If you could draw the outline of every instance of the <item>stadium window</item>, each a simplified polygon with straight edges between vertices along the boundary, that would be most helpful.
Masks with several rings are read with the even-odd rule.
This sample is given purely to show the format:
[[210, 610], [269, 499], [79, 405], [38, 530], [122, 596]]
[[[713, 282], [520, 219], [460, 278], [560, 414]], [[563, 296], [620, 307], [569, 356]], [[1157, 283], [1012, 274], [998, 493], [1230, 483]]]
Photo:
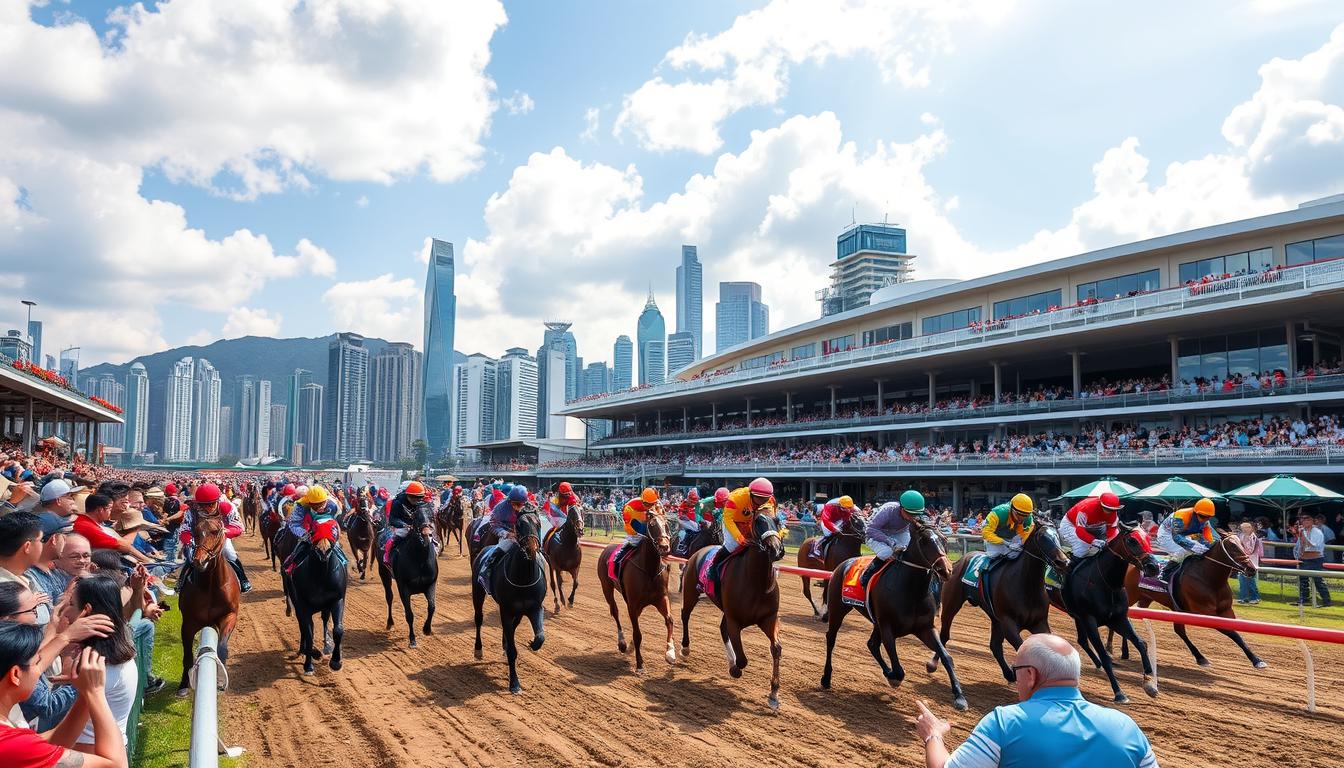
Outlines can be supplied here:
[[796, 346], [791, 349], [790, 356], [791, 359], [803, 359], [812, 357], [816, 355], [816, 343]]
[[912, 338], [912, 323], [905, 322], [863, 332], [862, 341], [864, 346], [892, 341], [897, 341]]
[[1052, 291], [1047, 291], [997, 302], [993, 306], [993, 315], [995, 319], [1014, 317], [1040, 312], [1047, 312], [1050, 308], [1062, 306], [1062, 291], [1057, 289]]
[[1092, 299], [1105, 300], [1156, 290], [1160, 287], [1160, 272], [1156, 268], [1142, 272], [1081, 284], [1077, 288], [1077, 298], [1079, 302]]
[[927, 335], [964, 328], [981, 321], [982, 307], [972, 307], [925, 318], [921, 322], [922, 334]]
[[1212, 276], [1251, 274], [1267, 271], [1273, 267], [1273, 253], [1271, 248], [1263, 248], [1224, 256], [1181, 263], [1179, 267], [1179, 279], [1182, 284], [1188, 283]]
[[1287, 266], [1294, 266], [1344, 257], [1344, 234], [1289, 244], [1285, 248]]
[[746, 359], [740, 366], [743, 370], [766, 367], [776, 362], [782, 361], [784, 358], [783, 352], [775, 352]]
[[844, 336], [822, 341], [822, 355], [828, 355], [848, 350], [854, 347], [855, 336], [852, 334]]

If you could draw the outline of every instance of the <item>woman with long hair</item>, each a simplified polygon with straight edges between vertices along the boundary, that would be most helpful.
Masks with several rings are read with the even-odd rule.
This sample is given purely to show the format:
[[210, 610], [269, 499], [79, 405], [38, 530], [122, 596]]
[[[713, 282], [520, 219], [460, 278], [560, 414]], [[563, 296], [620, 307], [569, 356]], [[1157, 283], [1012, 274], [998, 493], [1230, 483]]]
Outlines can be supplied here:
[[[112, 630], [107, 636], [90, 638], [78, 644], [96, 651], [106, 662], [105, 696], [124, 740], [126, 736], [127, 724], [138, 686], [138, 672], [135, 661], [135, 649], [129, 627], [123, 616], [120, 586], [115, 579], [101, 574], [79, 578], [75, 583], [71, 597], [64, 605], [63, 618], [70, 623], [83, 616], [98, 615], [108, 618], [112, 623]], [[94, 743], [93, 726], [89, 723], [76, 741], [75, 748], [90, 753]]]

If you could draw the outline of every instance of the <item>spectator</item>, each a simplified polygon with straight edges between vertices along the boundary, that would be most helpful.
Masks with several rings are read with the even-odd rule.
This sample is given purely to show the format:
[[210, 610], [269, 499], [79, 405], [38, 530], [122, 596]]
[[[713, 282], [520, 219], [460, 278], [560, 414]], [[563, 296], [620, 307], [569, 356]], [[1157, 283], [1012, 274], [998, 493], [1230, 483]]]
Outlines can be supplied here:
[[83, 488], [73, 487], [63, 479], [52, 479], [42, 486], [40, 494], [40, 505], [43, 511], [47, 511], [65, 517], [76, 515], [77, 509], [74, 494]]
[[[1292, 554], [1299, 561], [1299, 570], [1324, 570], [1324, 535], [1311, 515], [1303, 513], [1300, 517]], [[1302, 606], [1310, 605], [1310, 595], [1309, 580], [1314, 583], [1322, 607], [1330, 607], [1331, 597], [1323, 577], [1299, 577], [1299, 600], [1291, 605]]]
[[88, 497], [85, 503], [85, 512], [75, 516], [74, 531], [87, 538], [93, 550], [105, 549], [114, 550], [133, 557], [140, 562], [148, 562], [152, 559], [137, 550], [134, 545], [135, 533], [122, 537], [117, 536], [103, 526], [111, 517], [114, 502], [111, 498], [101, 493], [94, 493]]
[[[122, 738], [121, 746], [124, 751], [127, 723], [138, 687], [138, 670], [135, 663], [135, 651], [130, 631], [123, 616], [123, 606], [120, 587], [116, 580], [103, 575], [92, 575], [76, 580], [70, 600], [65, 601], [61, 618], [68, 622], [92, 615], [104, 616], [111, 620], [112, 630], [107, 636], [87, 639], [82, 645], [96, 651], [106, 660], [106, 701], [111, 710]], [[96, 735], [91, 723], [76, 740], [76, 748], [86, 752], [95, 744]]]
[[[1238, 537], [1253, 566], [1257, 569], [1264, 554], [1264, 543], [1256, 533], [1255, 527], [1251, 522], [1240, 522]], [[1248, 575], [1238, 573], [1239, 589], [1239, 598], [1237, 602], [1241, 604], [1258, 604], [1260, 600], [1258, 581], [1258, 575], [1254, 574]]]
[[42, 537], [42, 526], [38, 516], [30, 512], [15, 512], [0, 518], [0, 582], [12, 581], [21, 583], [25, 586], [31, 586], [24, 574], [32, 566], [39, 562], [43, 550]]
[[72, 580], [88, 574], [91, 568], [91, 550], [88, 540], [84, 537], [75, 533], [71, 533], [64, 536], [64, 540], [60, 556], [56, 561], [56, 566], [64, 575], [67, 585]]
[[45, 511], [38, 516], [41, 529], [41, 538], [42, 546], [38, 561], [23, 573], [29, 584], [37, 593], [49, 596], [38, 616], [38, 623], [45, 625], [50, 619], [50, 600], [57, 600], [64, 594], [69, 581], [62, 572], [56, 569], [55, 562], [64, 546], [64, 536], [73, 529], [69, 520]]
[[36, 494], [33, 490], [33, 484], [28, 481], [14, 482], [0, 476], [0, 515], [24, 509], [36, 502]]
[[1080, 663], [1078, 654], [1065, 639], [1051, 634], [1032, 634], [1022, 644], [1015, 659], [1016, 687], [1020, 704], [999, 706], [982, 718], [965, 742], [950, 755], [942, 741], [951, 724], [937, 717], [919, 700], [916, 732], [923, 743], [927, 768], [988, 768], [994, 766], [1073, 768], [1086, 768], [1128, 766], [1155, 768], [1158, 764], [1145, 735], [1128, 715], [1086, 701], [1078, 689]]
[[[0, 721], [0, 753], [5, 755], [7, 768], [47, 768], [64, 765], [81, 765], [87, 768], [127, 768], [127, 758], [123, 739], [118, 739], [116, 722], [108, 704], [105, 691], [106, 667], [103, 659], [94, 649], [84, 648], [78, 659], [77, 673], [71, 676], [77, 692], [76, 704], [56, 728], [47, 733], [39, 734], [26, 728], [26, 722], [14, 722], [13, 708], [27, 697], [37, 684], [42, 668], [38, 663], [44, 633], [38, 627], [16, 622], [0, 622], [0, 711], [11, 712], [10, 716]], [[84, 755], [72, 752], [71, 748], [79, 729], [86, 720], [94, 736]]]
[[[1337, 536], [1335, 531], [1328, 525], [1324, 514], [1317, 514], [1314, 519], [1316, 527], [1322, 532], [1324, 544], [1327, 547], [1336, 543]], [[1329, 550], [1323, 550], [1326, 554], [1322, 556], [1329, 560]]]

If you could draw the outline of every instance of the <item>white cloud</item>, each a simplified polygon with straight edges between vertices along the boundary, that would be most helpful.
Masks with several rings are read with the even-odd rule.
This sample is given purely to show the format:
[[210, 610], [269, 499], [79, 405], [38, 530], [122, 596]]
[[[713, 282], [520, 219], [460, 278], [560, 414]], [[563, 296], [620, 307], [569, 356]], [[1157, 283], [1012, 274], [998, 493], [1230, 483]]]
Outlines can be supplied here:
[[653, 77], [627, 96], [613, 128], [614, 136], [629, 132], [646, 148], [657, 150], [685, 149], [706, 155], [721, 147], [720, 124], [729, 116], [748, 107], [776, 104], [786, 94], [790, 70], [797, 65], [864, 56], [874, 60], [884, 81], [911, 88], [929, 85], [932, 60], [951, 51], [954, 27], [967, 23], [995, 23], [1010, 11], [1012, 3], [993, 0], [773, 0], [766, 6], [737, 17], [729, 29], [713, 35], [692, 34], [663, 57], [663, 69], [681, 72], [696, 69], [705, 79]]
[[327, 307], [337, 331], [350, 331], [394, 341], [407, 341], [419, 346], [423, 330], [423, 297], [420, 284], [410, 278], [398, 279], [390, 272], [369, 280], [336, 283], [323, 294], [323, 304]]
[[230, 312], [223, 327], [222, 337], [228, 339], [249, 336], [278, 337], [283, 317], [279, 314], [271, 315], [267, 309], [256, 309], [245, 307], [237, 307]]
[[367, 208], [370, 203], [370, 201], [367, 195], [361, 195], [357, 198], [356, 203], [357, 207], [362, 208]]
[[599, 129], [600, 125], [600, 109], [596, 107], [590, 107], [585, 110], [584, 116], [585, 128], [579, 135], [580, 139], [587, 140], [594, 140]]
[[502, 100], [502, 104], [506, 109], [510, 115], [524, 115], [532, 111], [535, 107], [535, 102], [527, 93], [519, 91], [515, 91], [513, 95]]
[[206, 346], [221, 338], [216, 334], [205, 329], [201, 329], [184, 339], [183, 344], [187, 346]]

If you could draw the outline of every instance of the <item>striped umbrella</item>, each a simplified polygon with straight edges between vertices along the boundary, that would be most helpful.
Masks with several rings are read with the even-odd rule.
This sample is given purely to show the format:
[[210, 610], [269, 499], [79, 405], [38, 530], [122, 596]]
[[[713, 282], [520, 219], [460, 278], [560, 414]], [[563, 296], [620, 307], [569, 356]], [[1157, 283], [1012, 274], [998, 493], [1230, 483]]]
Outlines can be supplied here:
[[1287, 474], [1280, 474], [1269, 478], [1251, 483], [1230, 491], [1225, 495], [1230, 499], [1266, 505], [1281, 511], [1286, 525], [1290, 511], [1328, 501], [1337, 501], [1344, 500], [1344, 495], [1311, 482], [1303, 480]]
[[1099, 496], [1103, 493], [1110, 492], [1122, 497], [1137, 491], [1137, 487], [1119, 480], [1113, 476], [1107, 476], [1098, 480], [1067, 491], [1056, 498], [1073, 500]]
[[1174, 476], [1165, 480], [1125, 495], [1125, 499], [1143, 500], [1174, 509], [1186, 502], [1204, 498], [1217, 499], [1223, 495], [1207, 487], [1184, 479], [1178, 476]]

